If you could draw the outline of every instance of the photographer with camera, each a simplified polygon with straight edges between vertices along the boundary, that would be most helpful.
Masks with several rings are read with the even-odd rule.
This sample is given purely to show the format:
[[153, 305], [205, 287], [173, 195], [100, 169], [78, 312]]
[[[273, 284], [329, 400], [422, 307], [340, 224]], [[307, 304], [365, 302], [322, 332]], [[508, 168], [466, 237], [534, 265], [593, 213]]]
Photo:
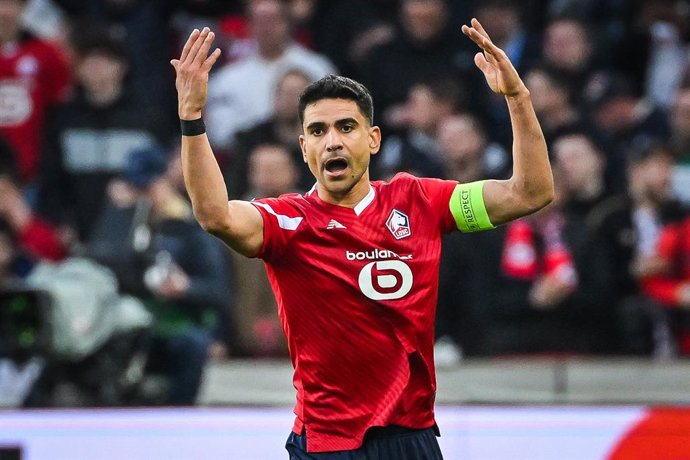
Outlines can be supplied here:
[[87, 254], [116, 272], [122, 291], [140, 297], [155, 316], [155, 324], [149, 357], [149, 372], [167, 375], [169, 387], [162, 403], [173, 405], [193, 405], [196, 399], [206, 363], [213, 350], [217, 353], [224, 319], [229, 303], [229, 259], [218, 242], [203, 231], [194, 220], [189, 203], [175, 186], [174, 180], [168, 173], [168, 156], [164, 149], [156, 147], [133, 151], [121, 176], [110, 183], [108, 192], [109, 200], [94, 231], [94, 236], [87, 246]]

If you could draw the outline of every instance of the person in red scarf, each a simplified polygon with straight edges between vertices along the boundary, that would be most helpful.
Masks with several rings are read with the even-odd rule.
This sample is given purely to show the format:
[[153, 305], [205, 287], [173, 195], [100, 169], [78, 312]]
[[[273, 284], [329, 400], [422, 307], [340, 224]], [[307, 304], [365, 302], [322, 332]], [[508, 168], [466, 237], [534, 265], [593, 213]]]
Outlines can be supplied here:
[[18, 185], [6, 175], [0, 175], [0, 215], [11, 228], [16, 237], [21, 248], [32, 261], [46, 260], [53, 261], [58, 261], [66, 257], [66, 248], [59, 237], [57, 229], [51, 224], [34, 213], [22, 195]]
[[642, 280], [643, 291], [650, 297], [669, 309], [675, 310], [672, 315], [674, 321], [672, 326], [676, 332], [678, 351], [681, 355], [690, 355], [690, 305], [690, 214], [679, 221], [669, 224], [662, 229], [657, 245], [657, 256], [659, 263], [659, 268], [657, 272], [646, 277]]

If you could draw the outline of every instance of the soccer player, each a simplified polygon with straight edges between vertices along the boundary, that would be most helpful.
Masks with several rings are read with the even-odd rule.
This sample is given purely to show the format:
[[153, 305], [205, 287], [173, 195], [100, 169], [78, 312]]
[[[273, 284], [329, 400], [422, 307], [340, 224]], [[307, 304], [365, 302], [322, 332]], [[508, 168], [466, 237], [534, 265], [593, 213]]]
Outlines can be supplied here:
[[214, 35], [209, 29], [193, 30], [178, 59], [170, 61], [175, 69], [182, 134], [182, 159], [185, 181], [199, 224], [239, 253], [264, 260], [277, 300], [280, 318], [288, 341], [297, 393], [296, 419], [286, 446], [291, 459], [368, 459], [397, 460], [441, 459], [434, 416], [435, 377], [433, 362], [433, 330], [442, 234], [458, 229], [465, 232], [488, 229], [539, 210], [553, 199], [553, 181], [546, 146], [528, 91], [504, 52], [496, 46], [476, 19], [461, 30], [482, 49], [474, 59], [493, 91], [505, 97], [513, 124], [513, 176], [507, 180], [489, 180], [465, 184], [400, 174], [388, 182], [369, 181], [369, 157], [379, 151], [382, 131], [373, 124], [372, 101], [367, 89], [351, 79], [330, 75], [308, 86], [300, 97], [299, 110], [304, 132], [298, 137], [304, 158], [317, 182], [305, 195], [291, 194], [248, 202], [228, 199], [225, 185], [207, 138], [201, 116], [207, 97], [208, 73], [220, 54], [218, 48], [209, 54]]

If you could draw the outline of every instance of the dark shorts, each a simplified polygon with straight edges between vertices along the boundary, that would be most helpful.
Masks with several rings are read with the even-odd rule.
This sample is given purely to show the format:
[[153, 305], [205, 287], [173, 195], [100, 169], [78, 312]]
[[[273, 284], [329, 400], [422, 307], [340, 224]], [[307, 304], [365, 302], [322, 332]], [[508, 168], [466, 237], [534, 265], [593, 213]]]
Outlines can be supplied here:
[[289, 460], [442, 460], [442, 456], [435, 433], [434, 428], [416, 430], [398, 427], [386, 427], [382, 428], [376, 427], [368, 431], [362, 447], [356, 450], [318, 453], [306, 453], [306, 434], [299, 435], [291, 433], [286, 444], [286, 448], [289, 453]]

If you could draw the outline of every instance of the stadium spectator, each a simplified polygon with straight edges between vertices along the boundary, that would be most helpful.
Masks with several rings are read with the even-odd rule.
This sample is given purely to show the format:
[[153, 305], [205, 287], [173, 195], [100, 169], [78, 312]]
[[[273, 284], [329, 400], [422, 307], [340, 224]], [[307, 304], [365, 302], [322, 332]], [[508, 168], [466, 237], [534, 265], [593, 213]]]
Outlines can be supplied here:
[[[391, 14], [395, 9], [396, 0], [332, 0], [314, 2], [312, 14], [305, 26], [311, 37], [311, 41], [316, 51], [329, 56], [342, 74], [351, 75], [356, 73], [358, 65], [366, 56], [371, 49], [392, 39], [395, 32], [393, 21]], [[338, 30], [338, 34], [334, 34], [333, 30]]]
[[[437, 333], [446, 335], [461, 346], [463, 354], [469, 356], [510, 356], [536, 354], [585, 354], [608, 351], [606, 341], [611, 330], [601, 324], [602, 313], [596, 311], [602, 306], [583, 302], [578, 293], [587, 288], [587, 275], [583, 275], [582, 254], [575, 253], [567, 234], [569, 224], [562, 211], [566, 191], [563, 180], [555, 174], [556, 199], [546, 208], [535, 215], [512, 222], [493, 231], [478, 234], [470, 241], [460, 235], [449, 235], [444, 238], [444, 253], [442, 257]], [[480, 155], [467, 158], [469, 169], [482, 177], [482, 163]], [[436, 346], [445, 353], [447, 346], [445, 342], [443, 347]], [[591, 259], [586, 262], [599, 262]]]
[[562, 134], [573, 131], [590, 131], [588, 121], [583, 115], [578, 106], [575, 91], [571, 80], [561, 71], [539, 63], [525, 73], [525, 81], [532, 95], [536, 112], [540, 117], [545, 136], [549, 145]]
[[303, 163], [301, 149], [296, 141], [302, 128], [298, 113], [298, 99], [301, 92], [312, 80], [309, 75], [298, 69], [288, 69], [279, 79], [276, 86], [272, 113], [269, 118], [262, 120], [245, 130], [238, 132], [232, 147], [230, 156], [222, 165], [223, 172], [226, 179], [230, 196], [239, 197], [246, 196], [248, 189], [248, 161], [252, 151], [259, 145], [268, 143], [281, 145], [290, 153], [297, 165], [298, 178], [297, 187], [304, 191], [310, 188], [313, 184], [313, 180], [307, 168]]
[[132, 149], [148, 147], [165, 138], [166, 134], [161, 128], [155, 111], [140, 103], [127, 89], [125, 81], [129, 66], [122, 43], [102, 30], [94, 30], [83, 36], [77, 36], [75, 41], [76, 61], [75, 65], [76, 91], [73, 98], [56, 109], [56, 114], [48, 130], [41, 166], [41, 183], [38, 207], [42, 214], [67, 229], [65, 233], [72, 233], [77, 242], [87, 240], [105, 200], [105, 191], [108, 181], [121, 172]]
[[659, 302], [670, 311], [671, 323], [679, 354], [684, 357], [690, 355], [690, 317], [687, 311], [690, 305], [690, 218], [686, 215], [683, 219], [670, 223], [662, 229], [657, 246], [657, 254], [662, 264], [661, 268], [655, 273], [648, 274], [643, 280], [644, 292], [653, 299]]
[[611, 191], [605, 180], [604, 172], [606, 167], [606, 157], [594, 140], [585, 133], [574, 131], [562, 135], [553, 142], [552, 153], [555, 162], [558, 166], [558, 170], [562, 173], [560, 177], [564, 192], [564, 200], [563, 207], [564, 211], [573, 222], [585, 222], [587, 215], [594, 206], [611, 196]]
[[128, 75], [128, 88], [138, 101], [155, 111], [157, 125], [164, 125], [166, 130], [174, 129], [174, 100], [168, 68], [169, 35], [163, 32], [168, 31], [168, 22], [172, 8], [177, 5], [177, 1], [109, 0], [54, 0], [68, 16], [72, 30], [87, 31], [91, 29], [100, 30], [104, 29], [123, 42], [124, 57], [129, 64]]
[[595, 67], [595, 52], [596, 48], [593, 35], [584, 22], [571, 18], [557, 18], [552, 20], [547, 24], [544, 32], [542, 61], [547, 65], [564, 73], [570, 80], [571, 84], [578, 85], [574, 88], [576, 97], [587, 82]]
[[114, 271], [124, 292], [141, 298], [156, 318], [156, 326], [149, 356], [149, 371], [162, 373], [170, 378], [170, 388], [163, 403], [175, 405], [195, 404], [204, 370], [214, 344], [221, 343], [225, 337], [223, 319], [231, 301], [229, 286], [230, 275], [228, 258], [220, 243], [205, 233], [194, 221], [189, 203], [177, 190], [168, 175], [168, 158], [164, 150], [158, 147], [133, 150], [120, 177], [112, 181], [109, 190], [109, 200], [105, 203], [92, 238], [88, 243], [86, 254]]
[[19, 186], [10, 176], [0, 174], [0, 214], [12, 228], [18, 239], [23, 251], [35, 262], [41, 260], [58, 261], [66, 256], [66, 250], [58, 234], [57, 229], [44, 219], [37, 216], [23, 195]]
[[611, 197], [594, 206], [585, 223], [595, 237], [602, 240], [601, 249], [607, 256], [611, 263], [612, 280], [618, 308], [619, 352], [626, 354], [642, 354], [669, 357], [676, 346], [671, 342], [667, 319], [659, 306], [640, 293], [640, 279], [657, 272], [661, 266], [655, 251], [662, 227], [679, 216], [681, 212], [680, 204], [671, 196], [670, 182], [673, 158], [669, 149], [666, 145], [648, 138], [638, 138], [627, 154], [627, 191]]
[[[504, 227], [499, 227], [493, 231], [476, 233], [470, 239], [457, 233], [444, 236], [439, 283], [439, 295], [436, 320], [435, 362], [439, 365], [453, 365], [462, 356], [474, 357], [491, 353], [494, 348], [490, 343], [490, 330], [500, 330], [500, 325], [494, 322], [494, 307], [500, 305], [496, 298], [497, 293], [503, 292], [500, 277], [496, 269], [500, 264], [500, 250], [504, 236]], [[442, 161], [443, 177], [465, 183], [490, 178], [489, 171], [493, 171], [488, 160], [494, 154], [488, 154], [488, 139], [484, 136], [478, 118], [465, 112], [443, 118], [438, 128], [438, 139]], [[494, 177], [503, 177], [504, 172]], [[495, 145], [497, 151], [503, 149]]]
[[258, 0], [247, 3], [247, 13], [255, 47], [254, 52], [248, 56], [218, 69], [211, 77], [209, 84], [209, 102], [206, 112], [209, 136], [213, 145], [219, 150], [230, 150], [237, 132], [265, 119], [270, 116], [274, 105], [275, 88], [280, 77], [289, 69], [300, 69], [313, 80], [336, 70], [329, 60], [293, 42], [290, 33], [289, 12], [286, 5], [278, 0]]
[[[256, 356], [286, 356], [287, 347], [279, 320], [276, 314], [277, 308], [276, 301], [263, 264], [259, 259], [245, 257], [233, 252], [235, 283], [234, 325], [237, 332], [241, 353]], [[296, 160], [284, 144], [260, 144], [253, 148], [249, 156], [248, 167], [249, 190], [242, 198], [251, 200], [260, 198], [277, 197], [283, 194], [298, 192], [297, 181], [299, 176]]]
[[485, 128], [477, 117], [468, 113], [460, 113], [444, 118], [440, 123], [438, 129], [438, 140], [445, 172], [443, 177], [452, 178], [462, 183], [470, 182], [479, 178], [496, 177], [502, 178], [507, 176], [511, 160], [509, 155], [501, 145], [491, 141]]
[[400, 4], [399, 23], [395, 38], [372, 49], [354, 74], [364, 84], [370, 89], [375, 101], [375, 111], [384, 131], [397, 130], [402, 128], [400, 115], [404, 110], [404, 103], [413, 85], [428, 77], [445, 74], [469, 82], [477, 80], [474, 72], [472, 58], [475, 52], [459, 39], [457, 28], [449, 22], [448, 0], [405, 0]]
[[552, 153], [554, 160], [554, 170], [557, 171], [562, 194], [561, 212], [563, 216], [562, 237], [570, 249], [578, 280], [578, 288], [564, 299], [563, 310], [572, 316], [571, 320], [579, 322], [582, 334], [574, 339], [582, 352], [611, 353], [616, 349], [616, 311], [612, 261], [607, 257], [601, 241], [586, 224], [591, 220], [594, 207], [613, 195], [605, 177], [606, 159], [600, 148], [592, 138], [585, 133], [574, 132], [563, 135], [553, 142]]
[[26, 275], [35, 262], [48, 261], [55, 262], [60, 260], [66, 256], [66, 249], [59, 236], [58, 230], [49, 222], [41, 217], [34, 211], [22, 190], [20, 185], [14, 151], [10, 145], [0, 139], [0, 216], [10, 232], [5, 232], [9, 239], [18, 245], [17, 256], [15, 267], [22, 275]]
[[402, 133], [389, 136], [383, 143], [380, 154], [372, 159], [372, 177], [379, 179], [391, 179], [397, 172], [406, 171], [418, 176], [435, 177], [443, 177], [441, 165], [442, 161], [437, 138], [439, 124], [442, 119], [453, 114], [458, 110], [461, 97], [461, 88], [451, 76], [437, 75], [433, 77], [427, 77], [410, 88], [408, 96], [401, 113], [401, 125], [405, 128]]
[[603, 84], [598, 96], [591, 102], [593, 108], [591, 116], [607, 149], [607, 159], [610, 167], [607, 172], [607, 178], [612, 186], [620, 192], [624, 189], [625, 176], [626, 152], [631, 148], [634, 141], [638, 136], [662, 139], [667, 139], [670, 134], [668, 115], [662, 108], [652, 105], [643, 95], [640, 88], [636, 86], [632, 80], [623, 75], [610, 74], [603, 76]]
[[38, 39], [22, 29], [21, 16], [26, 4], [26, 0], [0, 0], [0, 135], [10, 143], [16, 152], [21, 184], [25, 186], [33, 182], [36, 178], [45, 123], [52, 108], [66, 97], [69, 88], [70, 76], [69, 67], [65, 53], [48, 42]]

